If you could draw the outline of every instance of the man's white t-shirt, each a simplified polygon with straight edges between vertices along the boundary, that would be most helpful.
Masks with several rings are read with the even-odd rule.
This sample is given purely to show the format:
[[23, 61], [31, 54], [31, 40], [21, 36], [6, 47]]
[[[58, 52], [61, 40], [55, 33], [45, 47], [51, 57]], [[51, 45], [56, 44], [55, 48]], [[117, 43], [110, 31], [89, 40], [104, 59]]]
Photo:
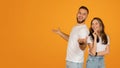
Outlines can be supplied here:
[[[102, 40], [100, 36], [99, 41], [96, 45], [97, 45], [96, 52], [98, 52], [105, 51], [106, 47], [106, 46], [110, 45], [110, 41], [109, 36], [107, 36], [108, 42], [107, 44], [102, 44]], [[90, 44], [88, 43], [92, 44], [93, 42], [92, 38], [90, 37], [92, 36], [88, 36], [87, 43]], [[89, 53], [90, 53], [90, 52], [89, 51]]]
[[66, 60], [68, 61], [80, 63], [83, 63], [84, 59], [84, 51], [82, 51], [79, 47], [78, 39], [86, 39], [84, 38], [88, 37], [89, 31], [86, 25], [85, 24], [81, 25], [77, 24], [79, 25], [77, 25], [73, 27], [71, 32], [70, 35], [68, 42], [67, 55]]

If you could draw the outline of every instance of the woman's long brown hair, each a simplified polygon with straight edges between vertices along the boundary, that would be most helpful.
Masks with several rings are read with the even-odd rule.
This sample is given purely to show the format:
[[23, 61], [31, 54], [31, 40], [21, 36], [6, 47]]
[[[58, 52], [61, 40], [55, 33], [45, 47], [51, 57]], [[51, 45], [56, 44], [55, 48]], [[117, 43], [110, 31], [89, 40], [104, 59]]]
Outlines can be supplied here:
[[[102, 40], [102, 44], [107, 44], [108, 43], [108, 39], [106, 34], [104, 30], [105, 27], [104, 26], [103, 22], [100, 18], [97, 17], [93, 18], [93, 19], [91, 22], [91, 25], [92, 26], [92, 24], [93, 20], [96, 20], [97, 20], [100, 25], [101, 30], [100, 31], [100, 36]], [[93, 34], [94, 30], [93, 31], [92, 27], [89, 28], [91, 29], [89, 29], [90, 31], [89, 37], [90, 35], [93, 40], [94, 40], [94, 38]], [[99, 42], [99, 38], [97, 36], [97, 42]]]

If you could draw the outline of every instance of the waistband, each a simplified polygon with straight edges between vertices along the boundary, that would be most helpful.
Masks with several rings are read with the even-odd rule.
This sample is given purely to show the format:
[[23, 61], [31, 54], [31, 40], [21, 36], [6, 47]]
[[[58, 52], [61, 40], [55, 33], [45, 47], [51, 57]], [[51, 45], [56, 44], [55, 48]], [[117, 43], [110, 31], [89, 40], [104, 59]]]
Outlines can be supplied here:
[[89, 54], [89, 57], [94, 58], [104, 58], [104, 56], [93, 56]]

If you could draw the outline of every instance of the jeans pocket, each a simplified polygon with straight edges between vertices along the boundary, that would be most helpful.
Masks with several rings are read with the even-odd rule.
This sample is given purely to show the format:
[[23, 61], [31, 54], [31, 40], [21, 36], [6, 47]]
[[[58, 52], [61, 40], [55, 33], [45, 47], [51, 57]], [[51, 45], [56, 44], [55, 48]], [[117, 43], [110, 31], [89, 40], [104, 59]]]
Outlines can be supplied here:
[[90, 62], [94, 62], [94, 59], [90, 58], [88, 58], [87, 63]]

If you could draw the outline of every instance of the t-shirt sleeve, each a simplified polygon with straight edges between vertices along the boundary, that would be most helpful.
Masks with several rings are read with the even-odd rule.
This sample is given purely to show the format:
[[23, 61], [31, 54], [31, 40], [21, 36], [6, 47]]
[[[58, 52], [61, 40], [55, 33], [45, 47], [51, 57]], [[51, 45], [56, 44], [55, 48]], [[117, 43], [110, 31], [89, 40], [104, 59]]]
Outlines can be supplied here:
[[90, 36], [88, 36], [87, 41], [88, 45], [90, 43], [91, 44], [93, 42]]
[[85, 29], [81, 29], [79, 32], [79, 38], [83, 39], [87, 37], [88, 37], [88, 31]]

